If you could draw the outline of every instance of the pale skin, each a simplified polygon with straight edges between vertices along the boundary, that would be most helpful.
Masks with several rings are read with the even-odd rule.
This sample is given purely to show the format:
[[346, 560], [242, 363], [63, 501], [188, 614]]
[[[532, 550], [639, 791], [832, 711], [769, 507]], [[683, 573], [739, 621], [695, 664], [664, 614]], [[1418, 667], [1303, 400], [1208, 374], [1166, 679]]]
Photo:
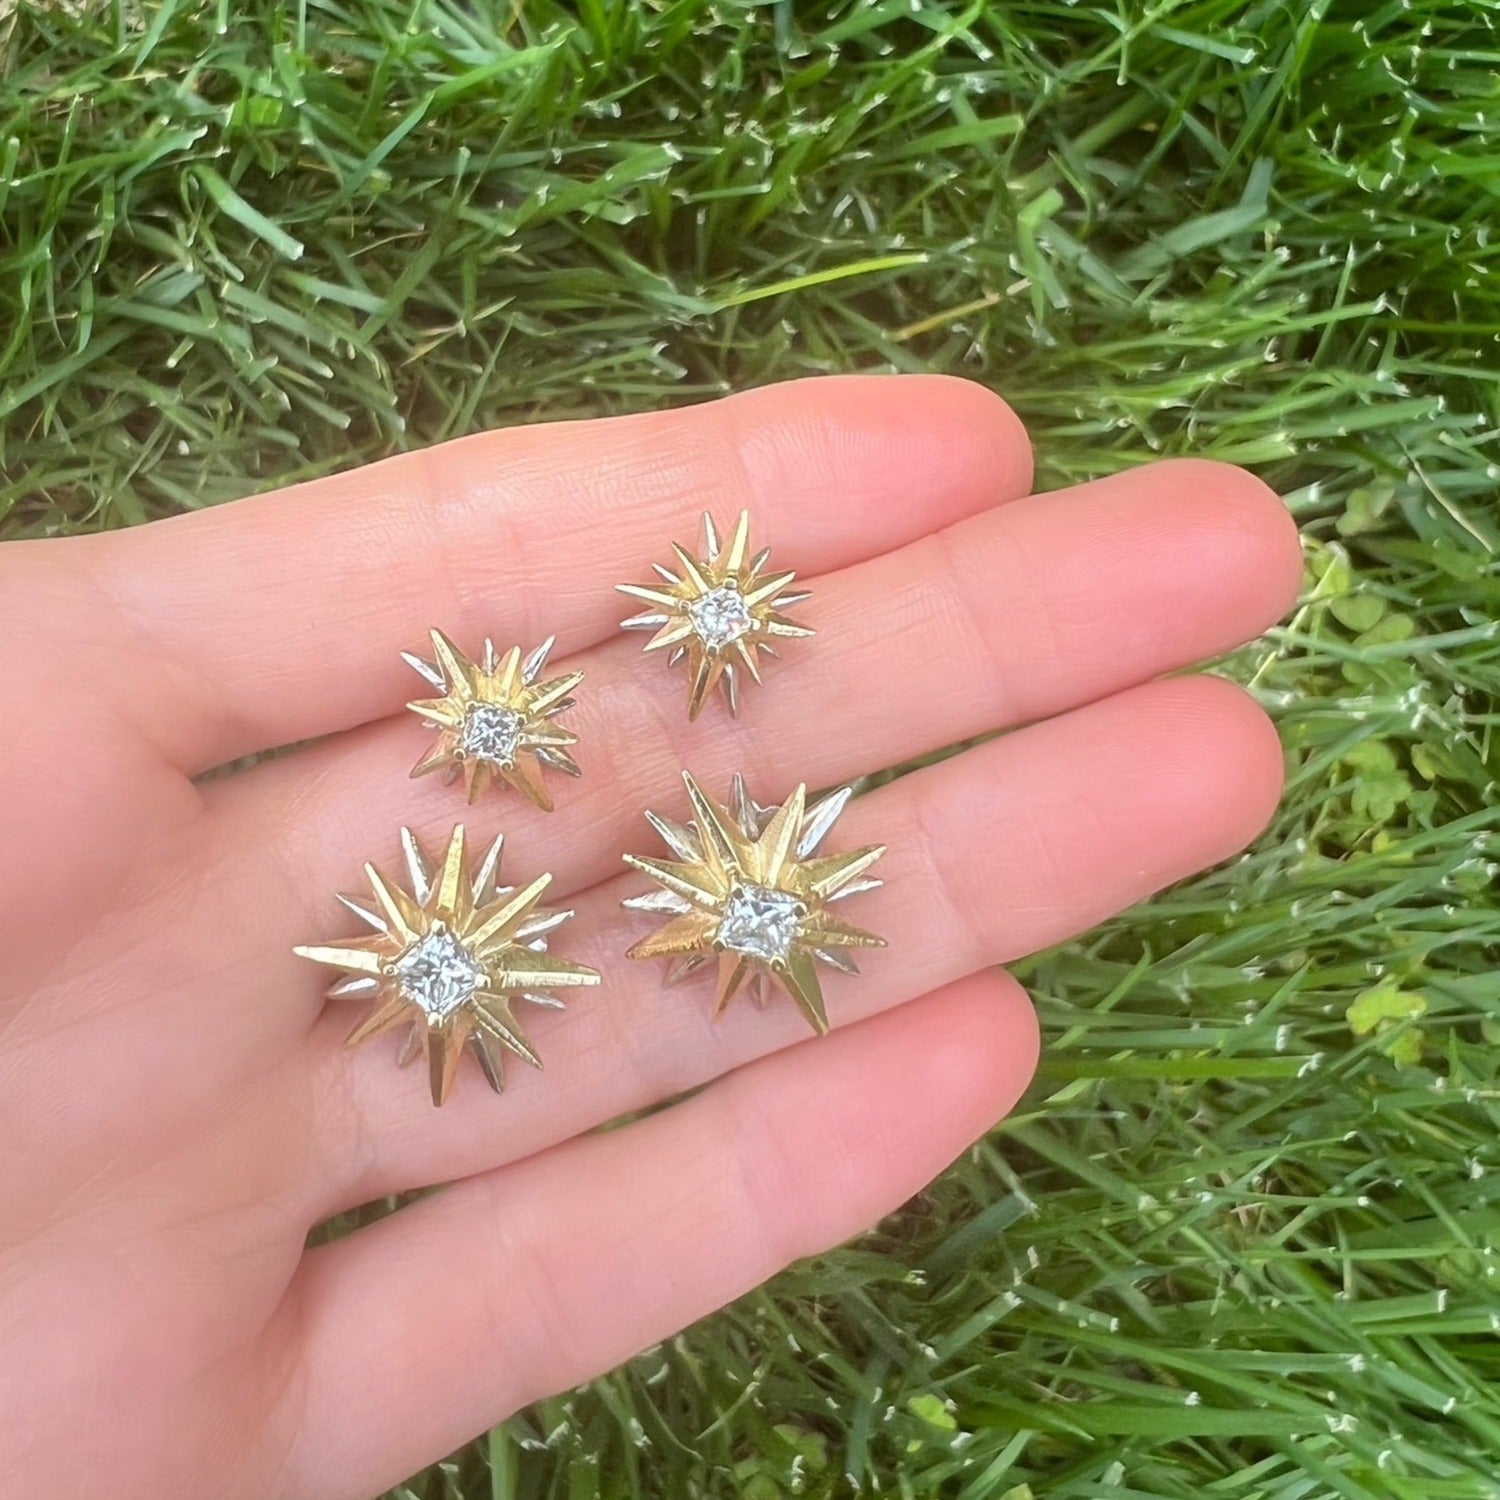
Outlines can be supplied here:
[[[1208, 677], [1158, 679], [1257, 636], [1294, 600], [1301, 557], [1285, 508], [1257, 479], [1225, 465], [1182, 460], [1035, 497], [1024, 430], [995, 396], [959, 380], [832, 378], [772, 388], [677, 413], [489, 433], [219, 509], [94, 538], [0, 546], [0, 1424], [0, 1493], [135, 1496], [369, 1497], [529, 1402], [586, 1380], [898, 1206], [1011, 1109], [1032, 1075], [1040, 1043], [1028, 996], [997, 965], [1061, 940], [1247, 845], [1273, 813], [1283, 761], [1272, 725], [1239, 689]], [[658, 968], [620, 956], [651, 925], [618, 905], [641, 886], [620, 855], [659, 849], [639, 810], [685, 813], [681, 766], [722, 795], [737, 768], [763, 802], [858, 775], [994, 728], [1028, 726], [859, 798], [839, 822], [838, 847], [885, 842], [884, 889], [859, 897], [858, 921], [889, 938], [858, 979], [828, 978], [831, 1036], [814, 1039], [790, 1003], [712, 1018], [710, 985], [663, 989]], [[331, 893], [358, 889], [364, 859], [395, 868], [403, 822], [434, 844], [461, 818], [483, 835], [505, 828], [510, 878], [553, 870], [556, 896], [577, 910], [555, 947], [605, 975], [561, 1012], [527, 1012], [545, 1072], [513, 1064], [500, 1098], [467, 1060], [448, 1106], [434, 1110], [421, 1071], [395, 1068], [396, 1039], [342, 1048], [361, 1007], [323, 1002], [326, 976], [290, 949], [355, 933]], [[798, 613], [819, 635], [789, 644], [733, 722], [716, 702], [689, 726], [683, 680], [616, 630], [623, 603], [611, 588], [695, 537], [702, 508], [730, 519], [741, 507], [815, 595]], [[430, 736], [401, 706], [421, 688], [398, 658], [436, 624], [470, 649], [560, 638], [551, 670], [588, 673], [571, 716], [585, 779], [558, 782], [550, 816], [507, 793], [467, 810], [458, 791], [405, 775]], [[348, 1207], [439, 1181], [453, 1186], [326, 1248], [303, 1252], [309, 1227]], [[701, 1085], [687, 1102], [605, 1135], [590, 1127]], [[312, 739], [318, 743], [226, 778], [201, 774], [255, 752]]]

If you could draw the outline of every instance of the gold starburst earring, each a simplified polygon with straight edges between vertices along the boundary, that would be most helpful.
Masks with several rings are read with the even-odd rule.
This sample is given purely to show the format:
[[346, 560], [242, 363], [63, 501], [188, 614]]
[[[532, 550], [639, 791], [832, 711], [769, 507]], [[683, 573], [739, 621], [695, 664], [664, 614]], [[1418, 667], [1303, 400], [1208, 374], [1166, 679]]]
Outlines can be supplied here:
[[567, 748], [577, 743], [577, 735], [552, 721], [575, 703], [570, 695], [584, 676], [579, 670], [545, 681], [539, 681], [555, 639], [551, 637], [523, 659], [519, 646], [499, 656], [492, 641], [486, 639], [481, 662], [470, 661], [440, 630], [430, 631], [435, 661], [404, 652], [403, 659], [443, 696], [410, 702], [406, 707], [437, 728], [437, 740], [412, 768], [412, 777], [442, 770], [448, 782], [462, 775], [472, 804], [493, 781], [516, 787], [542, 810], [551, 811], [554, 802], [541, 774], [543, 764], [575, 777], [582, 772]]
[[375, 931], [371, 935], [333, 944], [296, 947], [297, 955], [345, 972], [328, 990], [329, 998], [369, 1000], [373, 1007], [346, 1039], [350, 1047], [399, 1027], [407, 1030], [398, 1061], [405, 1066], [425, 1047], [433, 1104], [442, 1105], [451, 1091], [460, 1058], [467, 1045], [496, 1093], [503, 1087], [502, 1054], [507, 1049], [538, 1068], [542, 1063], [513, 1013], [514, 1000], [561, 1009], [551, 990], [599, 984], [599, 972], [547, 953], [548, 935], [573, 913], [541, 908], [536, 903], [553, 877], [545, 873], [520, 890], [498, 883], [503, 836], [497, 837], [472, 871], [467, 868], [465, 828], [455, 826], [437, 873], [410, 829], [400, 831], [410, 891], [395, 885], [370, 863], [365, 868], [375, 902], [340, 895], [339, 901]]
[[616, 588], [651, 607], [621, 622], [623, 628], [655, 631], [645, 651], [669, 650], [669, 666], [687, 659], [690, 671], [688, 718], [695, 721], [715, 687], [720, 687], [732, 715], [738, 714], [742, 673], [760, 683], [759, 651], [774, 657], [773, 639], [810, 636], [815, 633], [781, 613], [811, 597], [807, 591], [786, 592], [796, 575], [792, 572], [768, 574], [769, 548], [749, 556], [749, 512], [742, 512], [727, 545], [722, 544], [711, 515], [703, 514], [704, 556], [698, 559], [675, 542], [672, 546], [681, 572], [654, 563], [663, 585], [619, 584]]
[[841, 788], [809, 804], [802, 785], [779, 807], [762, 807], [749, 796], [742, 776], [734, 775], [728, 807], [713, 802], [688, 772], [683, 773], [694, 817], [688, 826], [647, 811], [646, 817], [676, 857], [675, 861], [626, 855], [626, 862], [654, 879], [661, 889], [623, 901], [627, 908], [669, 915], [670, 921], [627, 951], [630, 958], [669, 957], [668, 983], [686, 977], [718, 958], [717, 1013], [721, 1014], [744, 986], [762, 1004], [773, 981], [785, 989], [820, 1035], [830, 1029], [816, 964], [855, 974], [859, 971], [847, 949], [885, 947], [884, 939], [841, 920], [829, 910], [833, 904], [883, 883], [864, 874], [884, 852], [884, 846], [868, 846], [845, 854], [816, 856], [816, 851], [849, 800], [851, 788]]

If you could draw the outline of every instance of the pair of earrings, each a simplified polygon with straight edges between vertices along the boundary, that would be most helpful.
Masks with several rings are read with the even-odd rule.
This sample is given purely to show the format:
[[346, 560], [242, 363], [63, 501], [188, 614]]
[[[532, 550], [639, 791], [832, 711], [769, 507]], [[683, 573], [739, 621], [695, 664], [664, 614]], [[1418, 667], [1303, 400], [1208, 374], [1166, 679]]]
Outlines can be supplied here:
[[[328, 998], [365, 1000], [371, 1007], [347, 1038], [350, 1046], [399, 1030], [403, 1066], [425, 1052], [433, 1104], [447, 1100], [464, 1052], [472, 1053], [493, 1090], [501, 1091], [507, 1051], [540, 1068], [542, 1062], [515, 1013], [519, 1002], [561, 1009], [558, 991], [600, 984], [600, 972], [549, 952], [549, 935], [574, 913], [541, 906], [550, 873], [519, 887], [501, 882], [502, 834], [472, 860], [465, 827], [458, 825], [435, 860], [407, 828], [401, 831], [405, 884], [366, 864], [372, 898], [338, 897], [372, 931], [360, 938], [296, 948], [298, 955], [340, 970]], [[673, 858], [624, 856], [658, 888], [625, 900], [625, 907], [666, 917], [665, 924], [627, 950], [631, 959], [667, 958], [669, 984], [717, 963], [717, 1015], [745, 990], [761, 1005], [779, 983], [819, 1034], [829, 1029], [817, 965], [858, 973], [849, 949], [883, 946], [883, 940], [836, 917], [834, 904], [882, 883], [865, 874], [885, 850], [874, 845], [836, 856], [817, 853], [851, 794], [847, 786], [809, 803], [804, 785], [778, 806], [757, 804], [737, 773], [726, 804], [717, 803], [684, 771], [691, 816], [686, 823], [644, 813]], [[571, 751], [579, 737], [557, 721], [574, 703], [582, 671], [543, 678], [552, 639], [524, 657], [519, 647], [500, 654], [489, 641], [476, 661], [434, 629], [432, 661], [404, 652], [404, 658], [439, 695], [407, 705], [434, 728], [437, 737], [410, 774], [441, 772], [450, 783], [462, 779], [471, 803], [494, 785], [512, 787], [545, 811], [554, 806], [544, 772], [582, 773]], [[645, 649], [689, 665], [689, 719], [696, 719], [716, 688], [737, 715], [744, 678], [760, 682], [759, 653], [775, 656], [774, 640], [814, 634], [782, 613], [811, 596], [790, 589], [793, 573], [768, 573], [769, 549], [750, 555], [748, 511], [725, 544], [705, 514], [703, 557], [673, 544], [678, 570], [655, 564], [659, 584], [617, 586], [650, 607], [622, 625], [654, 632]]]

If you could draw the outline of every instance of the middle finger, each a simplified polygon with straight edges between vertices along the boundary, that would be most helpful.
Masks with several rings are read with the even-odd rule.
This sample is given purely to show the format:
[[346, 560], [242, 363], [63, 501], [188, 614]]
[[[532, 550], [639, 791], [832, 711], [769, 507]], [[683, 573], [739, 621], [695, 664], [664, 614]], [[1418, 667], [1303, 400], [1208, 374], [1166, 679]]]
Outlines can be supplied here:
[[320, 1009], [319, 987], [287, 952], [292, 943], [318, 940], [322, 921], [336, 922], [330, 891], [355, 885], [364, 858], [387, 859], [401, 824], [435, 838], [466, 816], [480, 832], [505, 827], [512, 873], [554, 872], [558, 892], [578, 891], [618, 868], [619, 854], [640, 841], [640, 809], [675, 799], [679, 768], [689, 765], [709, 786], [742, 769], [763, 801], [780, 798], [798, 781], [824, 785], [915, 756], [979, 733], [1053, 715], [1227, 650], [1275, 620], [1293, 598], [1301, 564], [1294, 531], [1278, 498], [1244, 471], [1203, 461], [1162, 463], [1054, 494], [1013, 502], [880, 557], [810, 581], [815, 597], [802, 612], [820, 635], [777, 664], [736, 722], [719, 717], [686, 723], [683, 674], [663, 672], [626, 639], [555, 664], [588, 673], [568, 721], [579, 733], [585, 779], [558, 788], [559, 812], [545, 816], [514, 795], [468, 810], [459, 791], [408, 780], [404, 771], [426, 745], [425, 731], [409, 716], [373, 724], [210, 787], [215, 899], [241, 916], [231, 941], [246, 945], [242, 960], [278, 974], [290, 1024], [311, 1024]]

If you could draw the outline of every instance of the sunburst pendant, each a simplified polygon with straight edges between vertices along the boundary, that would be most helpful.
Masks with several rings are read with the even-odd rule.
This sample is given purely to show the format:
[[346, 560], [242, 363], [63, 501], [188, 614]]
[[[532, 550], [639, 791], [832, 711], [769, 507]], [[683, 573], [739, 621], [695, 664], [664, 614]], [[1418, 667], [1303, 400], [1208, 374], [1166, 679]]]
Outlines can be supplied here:
[[710, 514], [703, 515], [704, 555], [698, 558], [673, 542], [678, 570], [653, 564], [662, 583], [654, 585], [619, 584], [616, 589], [646, 603], [650, 608], [623, 621], [622, 628], [654, 631], [644, 649], [648, 652], [667, 651], [669, 666], [687, 660], [690, 672], [688, 718], [695, 721], [715, 687], [720, 689], [732, 715], [738, 715], [743, 675], [761, 682], [760, 653], [775, 657], [774, 639], [812, 636], [814, 631], [788, 618], [782, 611], [810, 598], [808, 591], [788, 592], [794, 572], [768, 573], [769, 548], [749, 556], [749, 512], [742, 512], [727, 544], [723, 544]]
[[540, 680], [555, 638], [550, 638], [523, 659], [519, 646], [499, 654], [491, 640], [485, 640], [483, 657], [477, 663], [466, 656], [440, 630], [430, 631], [435, 661], [404, 652], [403, 659], [443, 696], [409, 702], [408, 708], [437, 729], [437, 739], [411, 770], [414, 777], [440, 770], [450, 782], [462, 774], [471, 804], [493, 783], [514, 786], [542, 810], [551, 810], [554, 802], [541, 774], [544, 764], [576, 777], [582, 773], [568, 748], [577, 743], [577, 735], [553, 721], [575, 703], [571, 695], [584, 675], [579, 670], [548, 680]]
[[504, 836], [497, 837], [471, 872], [467, 867], [465, 828], [455, 826], [437, 872], [410, 829], [400, 832], [410, 890], [397, 886], [371, 864], [364, 866], [375, 901], [339, 896], [340, 901], [374, 931], [372, 935], [328, 945], [298, 946], [296, 954], [345, 972], [328, 990], [329, 998], [369, 1000], [373, 1008], [346, 1039], [351, 1046], [398, 1028], [406, 1031], [399, 1059], [403, 1067], [425, 1048], [432, 1101], [440, 1106], [450, 1094], [463, 1050], [470, 1049], [495, 1092], [503, 1088], [502, 1055], [507, 1049], [538, 1068], [542, 1062], [514, 1015], [515, 1001], [560, 1009], [554, 989], [598, 985], [597, 971], [547, 953], [548, 935], [573, 913], [541, 908], [536, 904], [553, 877], [544, 873], [521, 890], [497, 883]]
[[754, 803], [741, 776], [735, 774], [727, 807], [712, 801], [689, 773], [683, 772], [694, 816], [688, 825], [649, 812], [645, 815], [675, 857], [671, 860], [626, 855], [626, 862], [658, 882], [659, 890], [624, 900], [627, 908], [668, 915], [667, 924], [629, 949], [630, 958], [670, 958], [669, 981], [680, 979], [717, 960], [717, 1013], [721, 1014], [745, 987], [762, 1004], [774, 983], [789, 993], [815, 1031], [826, 1034], [829, 1024], [818, 971], [819, 964], [852, 974], [859, 972], [849, 949], [885, 947], [884, 939], [842, 920], [830, 908], [847, 898], [882, 885], [864, 874], [885, 851], [883, 846], [868, 846], [843, 854], [817, 856], [816, 851], [846, 805], [852, 789], [844, 787], [809, 804], [802, 785], [778, 808]]

